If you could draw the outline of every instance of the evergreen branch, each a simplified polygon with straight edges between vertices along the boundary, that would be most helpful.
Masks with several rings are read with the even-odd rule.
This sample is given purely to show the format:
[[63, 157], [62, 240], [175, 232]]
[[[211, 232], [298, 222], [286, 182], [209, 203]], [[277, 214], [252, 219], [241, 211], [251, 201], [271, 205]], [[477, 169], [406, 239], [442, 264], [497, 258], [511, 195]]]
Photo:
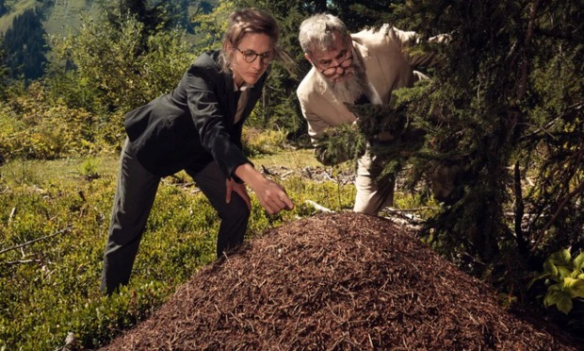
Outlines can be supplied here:
[[584, 22], [570, 32], [562, 32], [558, 31], [558, 28], [554, 28], [553, 30], [541, 28], [537, 28], [533, 31], [537, 34], [539, 34], [548, 38], [564, 40], [574, 42], [581, 43], [584, 38], [581, 36], [575, 35], [575, 33], [582, 33], [582, 29], [584, 26]]
[[531, 7], [529, 17], [528, 27], [526, 36], [525, 43], [522, 54], [522, 61], [520, 64], [520, 71], [521, 69], [520, 79], [517, 96], [519, 100], [523, 99], [525, 95], [527, 87], [528, 74], [528, 70], [527, 53], [529, 51], [537, 18], [537, 12], [539, 4], [539, 0], [535, 0]]
[[519, 138], [520, 142], [533, 137], [537, 135], [542, 132], [551, 135], [547, 130], [550, 128], [560, 120], [565, 118], [570, 113], [576, 110], [580, 110], [584, 106], [584, 102], [579, 102], [568, 107], [564, 113], [550, 121], [543, 126], [530, 133]]
[[543, 238], [545, 233], [551, 226], [556, 220], [566, 204], [570, 199], [579, 194], [584, 192], [584, 182], [582, 182], [575, 190], [568, 194], [565, 198], [561, 200], [559, 205], [548, 222], [544, 226], [541, 230], [537, 238], [532, 246], [532, 249], [537, 248]]
[[319, 142], [316, 152], [318, 160], [325, 165], [332, 165], [351, 160], [355, 160], [365, 152], [366, 141], [364, 137], [354, 126], [345, 124], [326, 131], [324, 135]]
[[355, 160], [364, 154], [365, 150], [369, 144], [372, 154], [385, 158], [392, 161], [391, 167], [399, 169], [404, 160], [420, 151], [424, 143], [425, 130], [413, 128], [410, 118], [406, 115], [408, 102], [398, 106], [365, 104], [361, 105], [346, 105], [359, 118], [354, 125], [341, 125], [326, 133], [320, 142], [317, 151], [320, 160], [324, 165], [336, 164], [351, 159]]
[[381, 105], [365, 104], [363, 105], [347, 105], [352, 112], [359, 118], [357, 124], [360, 132], [370, 140], [374, 139], [381, 133], [388, 133], [393, 138], [397, 137], [407, 130], [410, 125], [410, 121], [406, 114], [406, 104], [400, 106], [394, 107], [390, 105]]

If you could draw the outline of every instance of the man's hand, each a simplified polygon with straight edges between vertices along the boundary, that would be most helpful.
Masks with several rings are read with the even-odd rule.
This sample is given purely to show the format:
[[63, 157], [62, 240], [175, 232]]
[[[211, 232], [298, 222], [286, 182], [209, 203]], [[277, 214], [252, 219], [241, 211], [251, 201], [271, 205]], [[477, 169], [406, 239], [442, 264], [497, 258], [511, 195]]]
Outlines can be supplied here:
[[235, 181], [232, 179], [227, 179], [226, 184], [227, 189], [226, 194], [226, 203], [230, 203], [231, 199], [232, 192], [236, 193], [243, 199], [247, 206], [250, 211], [251, 211], [251, 203], [250, 198], [247, 192], [247, 190], [244, 184], [240, 184]]

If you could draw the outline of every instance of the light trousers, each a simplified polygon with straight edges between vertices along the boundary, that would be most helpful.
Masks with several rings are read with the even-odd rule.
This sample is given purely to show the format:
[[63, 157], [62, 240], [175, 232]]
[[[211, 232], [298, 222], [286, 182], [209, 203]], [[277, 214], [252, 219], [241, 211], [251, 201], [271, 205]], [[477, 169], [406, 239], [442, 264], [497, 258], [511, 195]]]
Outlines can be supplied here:
[[380, 178], [387, 161], [371, 155], [368, 149], [363, 156], [358, 159], [356, 178], [355, 182], [357, 193], [354, 208], [354, 212], [376, 215], [386, 206], [393, 206], [394, 191], [395, 183], [395, 174], [391, 173], [387, 174]]

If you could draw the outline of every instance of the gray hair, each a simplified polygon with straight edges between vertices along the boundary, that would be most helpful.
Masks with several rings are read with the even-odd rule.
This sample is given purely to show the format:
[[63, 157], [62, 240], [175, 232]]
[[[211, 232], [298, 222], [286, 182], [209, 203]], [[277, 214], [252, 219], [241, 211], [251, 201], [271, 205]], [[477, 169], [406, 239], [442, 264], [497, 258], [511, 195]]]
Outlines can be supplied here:
[[299, 40], [302, 50], [306, 53], [310, 54], [312, 50], [316, 49], [321, 50], [325, 50], [330, 49], [334, 41], [334, 36], [332, 35], [336, 32], [340, 34], [344, 42], [349, 35], [349, 33], [345, 25], [338, 17], [328, 14], [316, 14], [304, 20], [300, 26], [299, 33]]

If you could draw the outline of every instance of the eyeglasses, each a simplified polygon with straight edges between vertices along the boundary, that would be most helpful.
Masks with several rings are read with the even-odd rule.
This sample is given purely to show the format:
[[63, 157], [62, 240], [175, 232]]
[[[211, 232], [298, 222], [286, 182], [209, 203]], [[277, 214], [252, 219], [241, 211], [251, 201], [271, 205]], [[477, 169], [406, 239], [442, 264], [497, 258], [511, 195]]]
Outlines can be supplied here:
[[274, 58], [275, 56], [275, 51], [273, 50], [262, 53], [256, 53], [255, 51], [251, 50], [247, 50], [243, 51], [238, 48], [233, 48], [238, 51], [242, 54], [244, 61], [248, 63], [252, 63], [255, 62], [256, 58], [260, 56], [261, 63], [265, 65], [269, 64]]
[[335, 75], [337, 73], [337, 69], [340, 68], [344, 71], [352, 65], [353, 56], [351, 55], [352, 56], [346, 58], [337, 65], [332, 67], [329, 67], [320, 71], [323, 75], [327, 77], [331, 77]]

